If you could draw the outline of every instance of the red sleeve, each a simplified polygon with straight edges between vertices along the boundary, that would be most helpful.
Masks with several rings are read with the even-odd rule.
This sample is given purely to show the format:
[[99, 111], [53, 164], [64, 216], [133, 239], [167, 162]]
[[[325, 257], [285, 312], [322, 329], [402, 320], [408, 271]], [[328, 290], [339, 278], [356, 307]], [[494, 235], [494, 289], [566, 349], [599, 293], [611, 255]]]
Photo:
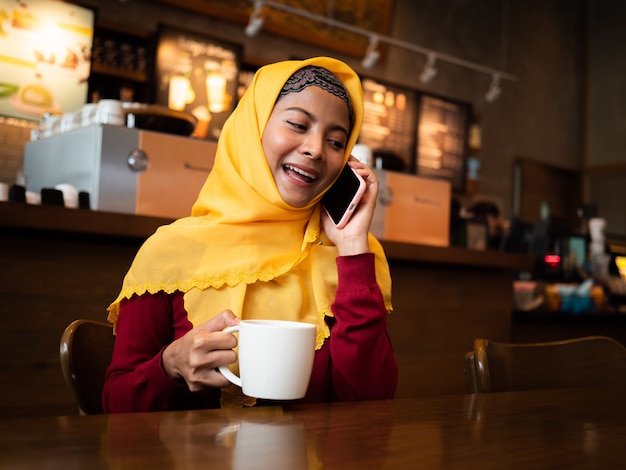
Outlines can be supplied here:
[[106, 413], [205, 408], [219, 407], [219, 389], [191, 393], [186, 385], [172, 381], [166, 374], [161, 365], [161, 351], [174, 340], [182, 336], [192, 328], [183, 305], [183, 293], [170, 295], [159, 293], [154, 295], [135, 296], [128, 300], [122, 301], [117, 326], [117, 332], [112, 361], [107, 372], [103, 394], [103, 407]]
[[306, 401], [315, 401], [314, 395], [320, 396], [325, 386], [330, 388], [330, 399], [334, 401], [385, 399], [393, 398], [398, 382], [398, 370], [390, 339], [387, 330], [387, 312], [380, 289], [376, 281], [374, 255], [370, 253], [347, 257], [339, 257], [337, 261], [339, 282], [335, 300], [332, 309], [334, 316], [330, 337], [316, 355], [313, 374]]

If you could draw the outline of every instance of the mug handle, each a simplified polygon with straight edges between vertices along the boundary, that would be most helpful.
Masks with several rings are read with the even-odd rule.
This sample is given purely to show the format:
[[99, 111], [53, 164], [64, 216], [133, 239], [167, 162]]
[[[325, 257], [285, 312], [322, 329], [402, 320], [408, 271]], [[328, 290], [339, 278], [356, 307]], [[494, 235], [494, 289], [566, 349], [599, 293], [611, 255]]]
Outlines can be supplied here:
[[[227, 365], [218, 367], [219, 372], [228, 380], [235, 385], [242, 387], [242, 382], [241, 378], [237, 376], [229, 369]], [[239, 331], [239, 326], [237, 325], [235, 326], [228, 327], [222, 331], [228, 333], [234, 333]]]

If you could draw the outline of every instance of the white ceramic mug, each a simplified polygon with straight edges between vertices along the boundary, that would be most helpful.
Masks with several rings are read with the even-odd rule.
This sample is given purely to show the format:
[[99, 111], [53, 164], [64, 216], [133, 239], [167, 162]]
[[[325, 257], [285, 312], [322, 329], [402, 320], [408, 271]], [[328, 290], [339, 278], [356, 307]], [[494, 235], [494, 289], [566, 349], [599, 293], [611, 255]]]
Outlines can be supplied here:
[[232, 383], [242, 388], [244, 394], [251, 397], [278, 400], [288, 400], [301, 398], [305, 396], [312, 370], [315, 350], [316, 329], [315, 325], [301, 322], [274, 320], [243, 320], [236, 326], [228, 327], [224, 331], [230, 333], [239, 332], [238, 346], [239, 378], [226, 366], [219, 367], [220, 372]]

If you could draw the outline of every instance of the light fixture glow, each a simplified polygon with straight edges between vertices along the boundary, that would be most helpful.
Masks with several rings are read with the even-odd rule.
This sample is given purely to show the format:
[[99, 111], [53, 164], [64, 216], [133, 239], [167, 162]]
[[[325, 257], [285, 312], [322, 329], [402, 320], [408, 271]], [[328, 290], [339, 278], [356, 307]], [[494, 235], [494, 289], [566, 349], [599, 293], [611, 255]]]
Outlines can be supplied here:
[[500, 78], [499, 74], [495, 74], [492, 76], [492, 80], [486, 93], [485, 96], [486, 101], [490, 103], [494, 102], [500, 95], [502, 90], [500, 84]]
[[426, 63], [422, 72], [420, 76], [420, 80], [423, 84], [427, 84], [433, 80], [437, 74], [438, 70], [435, 66], [436, 59], [436, 55], [432, 53], [428, 54]]
[[367, 69], [371, 69], [376, 64], [379, 59], [380, 55], [379, 51], [377, 50], [378, 44], [378, 36], [371, 36], [369, 40], [369, 45], [367, 49], [366, 53], [361, 63], [362, 66]]
[[264, 4], [263, 0], [256, 0], [254, 3], [254, 8], [252, 12], [248, 23], [245, 29], [245, 33], [247, 37], [252, 37], [256, 36], [262, 27], [264, 22], [264, 19], [261, 14]]

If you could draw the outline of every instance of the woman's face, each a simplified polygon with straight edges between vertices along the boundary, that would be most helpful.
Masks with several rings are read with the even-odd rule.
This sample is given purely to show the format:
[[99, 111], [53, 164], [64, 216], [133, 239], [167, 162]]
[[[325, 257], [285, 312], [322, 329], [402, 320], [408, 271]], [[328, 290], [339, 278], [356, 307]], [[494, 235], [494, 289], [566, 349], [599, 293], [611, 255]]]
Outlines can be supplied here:
[[264, 152], [279, 191], [284, 201], [295, 207], [303, 207], [317, 195], [330, 185], [342, 168], [345, 150], [348, 141], [349, 123], [348, 107], [344, 100], [316, 86], [309, 86], [303, 90], [281, 96], [274, 107], [262, 136], [262, 144]]

